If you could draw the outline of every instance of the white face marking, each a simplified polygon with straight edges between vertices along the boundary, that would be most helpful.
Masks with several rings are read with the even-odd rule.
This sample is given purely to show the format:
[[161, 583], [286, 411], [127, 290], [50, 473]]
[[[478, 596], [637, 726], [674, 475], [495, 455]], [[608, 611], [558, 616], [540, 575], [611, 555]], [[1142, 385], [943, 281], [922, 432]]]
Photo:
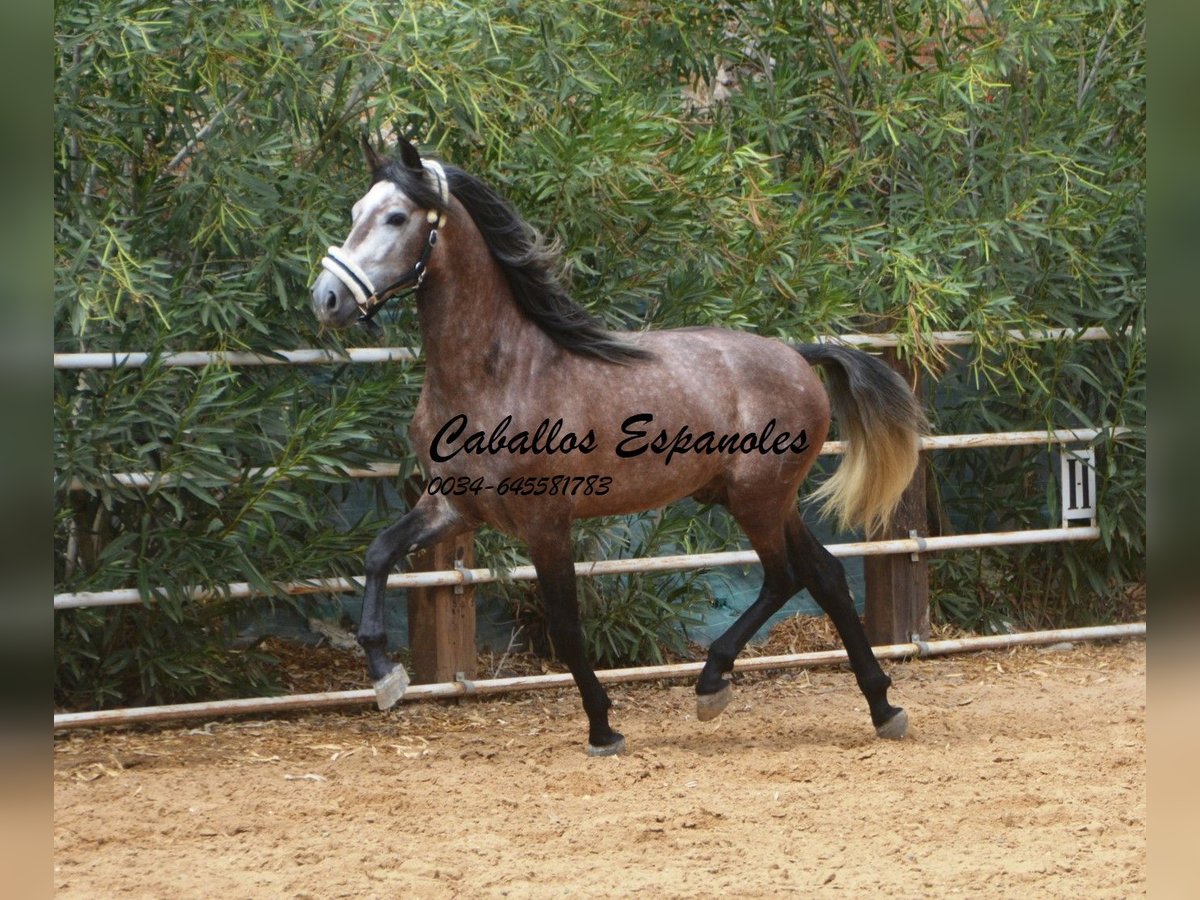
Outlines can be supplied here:
[[[399, 274], [406, 266], [402, 248], [415, 238], [414, 226], [422, 219], [411, 200], [391, 181], [380, 181], [352, 206], [352, 227], [341, 250], [370, 276], [376, 285], [382, 285]], [[389, 218], [398, 213], [408, 217], [401, 225], [387, 223]]]

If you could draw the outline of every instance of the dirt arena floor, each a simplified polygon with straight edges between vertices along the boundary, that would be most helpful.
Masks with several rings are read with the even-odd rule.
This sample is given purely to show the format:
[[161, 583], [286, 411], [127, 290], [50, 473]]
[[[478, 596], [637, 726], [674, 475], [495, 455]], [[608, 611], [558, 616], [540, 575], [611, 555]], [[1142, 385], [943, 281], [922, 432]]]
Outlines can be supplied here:
[[589, 759], [583, 754], [584, 718], [573, 689], [454, 704], [407, 704], [387, 713], [369, 711], [60, 734], [55, 741], [55, 882], [57, 897], [299, 898], [863, 896], [1128, 897], [1145, 894], [1145, 642], [1132, 640], [1114, 644], [1018, 650], [884, 664], [896, 683], [891, 696], [912, 716], [909, 738], [899, 743], [877, 741], [848, 669], [830, 668], [738, 677], [734, 702], [714, 723], [696, 721], [691, 684], [659, 683], [614, 688], [614, 725], [626, 735], [629, 749], [621, 758]]

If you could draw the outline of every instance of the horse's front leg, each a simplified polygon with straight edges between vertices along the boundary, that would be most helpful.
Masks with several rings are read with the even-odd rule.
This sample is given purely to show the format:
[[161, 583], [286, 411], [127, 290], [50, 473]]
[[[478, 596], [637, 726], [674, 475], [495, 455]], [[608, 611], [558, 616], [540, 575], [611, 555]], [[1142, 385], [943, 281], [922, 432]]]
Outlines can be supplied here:
[[550, 637], [557, 654], [568, 666], [576, 682], [589, 723], [588, 756], [606, 756], [623, 752], [625, 745], [624, 737], [610, 728], [608, 717], [611, 701], [596, 676], [592, 665], [585, 652], [579, 616], [573, 556], [568, 523], [565, 528], [553, 534], [541, 535], [530, 541], [531, 557], [538, 576]]
[[388, 709], [402, 697], [407, 687], [408, 677], [402, 665], [393, 662], [388, 658], [385, 616], [385, 596], [387, 577], [402, 557], [468, 530], [470, 526], [448, 504], [444, 498], [424, 495], [414, 508], [393, 525], [381, 532], [372, 542], [366, 554], [365, 565], [366, 578], [362, 611], [357, 639], [366, 652], [368, 669], [375, 687], [377, 704], [380, 709]]

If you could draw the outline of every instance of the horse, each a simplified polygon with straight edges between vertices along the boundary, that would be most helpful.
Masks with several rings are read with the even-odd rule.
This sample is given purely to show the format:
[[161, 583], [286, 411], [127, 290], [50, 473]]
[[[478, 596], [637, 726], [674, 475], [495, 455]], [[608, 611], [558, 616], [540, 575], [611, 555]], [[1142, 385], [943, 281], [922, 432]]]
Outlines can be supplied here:
[[[400, 699], [409, 679], [387, 655], [384, 601], [386, 578], [404, 556], [486, 524], [524, 542], [534, 565], [553, 648], [572, 673], [588, 720], [587, 754], [597, 757], [622, 752], [626, 739], [609, 725], [610, 700], [584, 650], [577, 599], [570, 523], [580, 518], [637, 513], [689, 497], [728, 509], [762, 562], [763, 582], [757, 598], [711, 646], [695, 686], [698, 719], [711, 720], [729, 704], [733, 691], [727, 675], [750, 637], [794, 594], [805, 587], [837, 628], [878, 737], [898, 740], [907, 733], [908, 715], [886, 698], [892, 680], [881, 670], [854, 607], [842, 565], [816, 540], [799, 515], [796, 496], [836, 417], [847, 447], [838, 469], [811, 496], [845, 525], [875, 527], [888, 522], [916, 465], [925, 416], [906, 382], [874, 356], [835, 343], [796, 344], [717, 327], [612, 332], [571, 299], [559, 274], [559, 252], [490, 185], [457, 167], [426, 157], [403, 139], [395, 156], [383, 156], [363, 139], [371, 187], [353, 206], [350, 231], [341, 247], [330, 247], [311, 288], [312, 308], [321, 328], [339, 329], [370, 320], [388, 300], [401, 295], [414, 302], [425, 356], [425, 377], [408, 434], [428, 481], [412, 510], [378, 534], [366, 551], [363, 607], [358, 634], [380, 710]], [[826, 372], [827, 389], [813, 367]]]

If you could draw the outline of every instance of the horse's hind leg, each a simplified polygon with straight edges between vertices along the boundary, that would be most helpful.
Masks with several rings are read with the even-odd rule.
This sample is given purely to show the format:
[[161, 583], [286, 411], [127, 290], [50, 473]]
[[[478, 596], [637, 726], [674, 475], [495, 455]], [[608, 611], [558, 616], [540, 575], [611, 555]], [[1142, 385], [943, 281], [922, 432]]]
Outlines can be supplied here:
[[605, 756], [622, 752], [625, 745], [624, 737], [611, 729], [607, 718], [611, 702], [586, 655], [578, 610], [576, 580], [568, 520], [561, 528], [543, 531], [535, 536], [528, 536], [531, 558], [537, 573], [549, 632], [556, 653], [570, 669], [580, 693], [583, 706], [589, 721], [588, 755]]
[[366, 652], [369, 673], [374, 683], [377, 704], [380, 709], [390, 708], [403, 696], [408, 680], [404, 667], [388, 660], [384, 601], [388, 575], [401, 557], [468, 530], [470, 526], [442, 499], [423, 495], [420, 501], [396, 523], [382, 531], [372, 542], [366, 554], [365, 565], [366, 578], [362, 611], [357, 640]]
[[732, 684], [721, 676], [732, 671], [735, 659], [755, 633], [801, 586], [797, 572], [787, 554], [782, 517], [775, 517], [769, 524], [761, 525], [756, 520], [735, 515], [747, 534], [762, 563], [764, 578], [758, 597], [721, 636], [710, 645], [706, 662], [696, 684], [698, 718], [703, 721], [716, 718], [732, 699]]
[[832, 620], [840, 636], [859, 687], [868, 703], [873, 724], [880, 738], [903, 739], [907, 730], [907, 715], [903, 709], [889, 705], [886, 693], [892, 682], [883, 671], [874, 655], [864, 628], [854, 607], [842, 564], [819, 543], [797, 514], [788, 519], [787, 542], [790, 557], [814, 599]]

